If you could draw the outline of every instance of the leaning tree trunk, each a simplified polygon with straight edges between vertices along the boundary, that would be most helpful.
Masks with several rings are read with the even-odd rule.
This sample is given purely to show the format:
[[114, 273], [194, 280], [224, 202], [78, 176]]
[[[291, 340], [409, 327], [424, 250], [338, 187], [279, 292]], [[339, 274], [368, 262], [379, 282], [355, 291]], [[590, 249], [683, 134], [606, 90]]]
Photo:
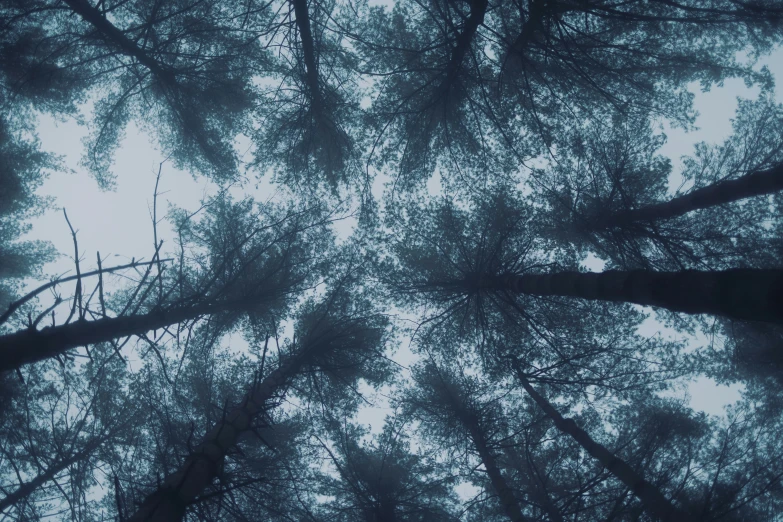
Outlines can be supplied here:
[[205, 436], [203, 441], [190, 453], [181, 467], [166, 479], [156, 490], [149, 494], [128, 522], [168, 522], [182, 520], [186, 509], [212, 482], [222, 468], [227, 452], [236, 445], [241, 434], [250, 430], [253, 419], [266, 408], [266, 404], [281, 387], [298, 372], [313, 349], [309, 348], [296, 355], [289, 361], [269, 374], [264, 380], [257, 383], [244, 397], [241, 405], [226, 414], [221, 422], [215, 425]]
[[247, 302], [234, 301], [221, 303], [211, 303], [189, 306], [178, 307], [137, 315], [103, 318], [92, 321], [81, 320], [58, 326], [47, 327], [40, 330], [27, 329], [0, 336], [0, 372], [17, 369], [23, 365], [54, 357], [74, 348], [121, 338], [133, 335], [140, 335], [153, 330], [163, 328], [180, 322], [197, 318], [203, 315], [239, 308]]
[[684, 513], [673, 506], [660, 490], [637, 473], [623, 460], [613, 454], [606, 448], [592, 439], [589, 434], [578, 426], [573, 419], [563, 418], [552, 404], [534, 389], [519, 368], [516, 368], [518, 379], [527, 392], [548, 416], [552, 419], [559, 430], [575, 439], [590, 455], [600, 461], [602, 465], [635, 494], [642, 504], [646, 511], [657, 519], [664, 522], [684, 522], [688, 520]]
[[455, 409], [460, 412], [458, 416], [460, 422], [468, 432], [490, 479], [490, 483], [498, 496], [505, 513], [512, 522], [527, 522], [516, 498], [496, 462], [495, 458], [489, 450], [484, 433], [478, 423], [476, 417], [465, 411], [460, 404], [455, 403]]
[[64, 459], [57, 461], [52, 464], [44, 471], [27, 482], [23, 483], [16, 489], [0, 500], [0, 514], [12, 506], [27, 498], [35, 491], [44, 484], [52, 480], [56, 475], [70, 466], [79, 462], [86, 457], [96, 449], [104, 442], [104, 438], [94, 440], [89, 443], [81, 450]]
[[672, 311], [694, 314], [710, 314], [745, 320], [783, 323], [783, 270], [771, 269], [731, 269], [722, 271], [706, 271], [686, 270], [675, 272], [658, 272], [641, 270], [627, 271], [610, 270], [601, 273], [565, 271], [557, 273], [501, 276], [488, 281], [482, 280], [479, 286], [488, 289], [542, 296], [556, 295], [594, 300], [615, 301], [666, 308]]
[[672, 199], [668, 201], [618, 213], [609, 217], [598, 224], [593, 228], [601, 228], [622, 227], [638, 221], [653, 221], [667, 219], [683, 215], [698, 209], [703, 209], [737, 201], [750, 197], [775, 193], [783, 190], [783, 163], [767, 170], [752, 172], [736, 179], [721, 181]]
[[111, 23], [99, 9], [93, 6], [86, 0], [64, 0], [65, 4], [85, 21], [93, 26], [105, 40], [109, 42], [125, 55], [132, 57], [154, 74], [157, 78], [165, 83], [173, 85], [175, 83], [173, 71], [165, 65], [159, 62], [126, 36], [124, 32]]
[[485, 467], [493, 488], [498, 496], [505, 513], [512, 522], [526, 522], [516, 498], [507, 482], [498, 467], [495, 459], [489, 450], [481, 432], [477, 433], [478, 427], [474, 426], [468, 428], [481, 460]]

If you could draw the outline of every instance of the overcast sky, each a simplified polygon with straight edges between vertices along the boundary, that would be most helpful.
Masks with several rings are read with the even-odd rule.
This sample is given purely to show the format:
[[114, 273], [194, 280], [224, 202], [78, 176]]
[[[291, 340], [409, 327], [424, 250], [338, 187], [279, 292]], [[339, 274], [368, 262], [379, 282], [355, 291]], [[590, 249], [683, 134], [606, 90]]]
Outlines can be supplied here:
[[[130, 125], [126, 137], [116, 155], [114, 171], [117, 177], [117, 189], [113, 192], [103, 192], [79, 164], [83, 148], [81, 141], [87, 132], [74, 121], [55, 122], [51, 117], [42, 116], [39, 121], [39, 134], [43, 149], [63, 156], [65, 166], [74, 172], [60, 172], [53, 174], [38, 192], [42, 195], [55, 197], [55, 208], [33, 222], [33, 229], [26, 239], [40, 239], [52, 242], [63, 255], [59, 260], [46, 266], [43, 272], [48, 276], [72, 271], [72, 241], [61, 209], [65, 208], [72, 224], [78, 230], [79, 250], [85, 267], [94, 268], [97, 250], [107, 265], [124, 263], [133, 258], [150, 258], [153, 251], [152, 220], [152, 199], [158, 167], [165, 157], [134, 127]], [[697, 121], [698, 131], [687, 133], [681, 130], [667, 129], [668, 141], [661, 152], [672, 158], [675, 174], [681, 165], [680, 156], [690, 154], [695, 142], [721, 143], [731, 132], [731, 119], [737, 106], [736, 97], [755, 98], [759, 89], [748, 89], [741, 80], [731, 80], [707, 93], [701, 93], [697, 85], [692, 86], [699, 117]], [[163, 165], [159, 190], [158, 215], [164, 216], [170, 203], [193, 211], [205, 195], [215, 193], [216, 187], [202, 178], [197, 180], [185, 172], [179, 171], [169, 162]], [[692, 408], [719, 415], [724, 405], [738, 398], [737, 388], [717, 387], [705, 378], [690, 386]], [[776, 96], [778, 102], [783, 101], [783, 50], [779, 50], [762, 62], [770, 68], [778, 81]], [[250, 190], [259, 201], [273, 197], [269, 184], [264, 184], [256, 191], [253, 179], [248, 185], [237, 190]], [[376, 430], [387, 409], [382, 408], [372, 412], [364, 408], [362, 422], [372, 422]], [[175, 248], [169, 224], [164, 221], [159, 226], [159, 235], [165, 240], [164, 251]], [[651, 320], [644, 328], [645, 335], [654, 335], [661, 326]], [[403, 347], [396, 358], [404, 364], [410, 361], [407, 348]], [[588, 263], [590, 269], [600, 269], [600, 264]]]

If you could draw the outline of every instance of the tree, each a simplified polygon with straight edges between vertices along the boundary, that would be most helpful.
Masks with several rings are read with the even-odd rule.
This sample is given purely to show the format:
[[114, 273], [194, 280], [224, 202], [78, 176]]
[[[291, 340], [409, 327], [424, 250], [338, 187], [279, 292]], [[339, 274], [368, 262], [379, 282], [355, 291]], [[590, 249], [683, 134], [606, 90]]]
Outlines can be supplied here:
[[[8, 0], [0, 6], [0, 365], [0, 511], [19, 520], [139, 520], [400, 522], [447, 521], [693, 520], [699, 522], [776, 521], [783, 510], [780, 361], [783, 284], [781, 107], [773, 96], [773, 77], [758, 60], [783, 42], [783, 3], [779, 0], [513, 0], [399, 0], [387, 7], [351, 0], [284, 0], [232, 3], [209, 0]], [[89, 267], [71, 227], [73, 273], [50, 277], [33, 290], [22, 290], [52, 253], [40, 244], [26, 242], [26, 223], [49, 204], [34, 191], [59, 164], [35, 138], [35, 118], [40, 113], [82, 121], [91, 129], [82, 157], [104, 188], [112, 186], [111, 157], [130, 124], [151, 135], [163, 152], [218, 191], [193, 212], [170, 205], [171, 231], [158, 228], [158, 191], [153, 201], [154, 250], [145, 258], [111, 266], [102, 255]], [[761, 89], [757, 100], [739, 102], [733, 132], [723, 144], [698, 144], [677, 173], [663, 153], [665, 125], [689, 129], [695, 121], [692, 86], [708, 89], [731, 77]], [[739, 398], [720, 415], [690, 410], [686, 391], [706, 377], [734, 386]], [[255, 188], [261, 200], [250, 199], [249, 173], [272, 178]]]
[[56, 158], [39, 151], [37, 141], [30, 136], [30, 128], [22, 124], [17, 118], [7, 116], [0, 119], [0, 208], [0, 309], [9, 306], [17, 296], [19, 279], [37, 274], [43, 264], [55, 257], [51, 246], [39, 241], [19, 241], [30, 229], [29, 219], [38, 215], [46, 209], [49, 202], [35, 194], [35, 190], [42, 184], [48, 171], [55, 168], [57, 164]]
[[513, 300], [515, 295], [553, 296], [622, 302], [661, 307], [676, 312], [721, 315], [733, 318], [779, 323], [783, 313], [782, 296], [783, 272], [776, 269], [733, 269], [721, 271], [682, 270], [677, 272], [629, 271], [582, 272], [575, 270], [542, 272], [542, 268], [559, 265], [533, 249], [537, 241], [529, 213], [519, 201], [501, 194], [490, 198], [473, 202], [471, 214], [447, 200], [428, 208], [429, 214], [427, 221], [417, 221], [414, 229], [409, 221], [401, 220], [396, 223], [398, 240], [390, 238], [394, 249], [390, 261], [391, 276], [386, 276], [389, 285], [400, 295], [412, 300], [431, 299], [441, 304], [451, 313], [460, 305], [479, 308], [486, 294], [497, 296], [486, 301]]
[[[97, 310], [91, 310], [82, 300], [81, 279], [77, 279], [77, 286], [69, 317], [63, 324], [37, 329], [37, 325], [49, 309], [26, 328], [0, 337], [0, 352], [5, 353], [0, 370], [14, 369], [26, 364], [57, 356], [76, 347], [115, 340], [132, 335], [141, 336], [150, 331], [197, 319], [206, 315], [222, 315], [227, 328], [243, 314], [275, 316], [284, 313], [294, 294], [303, 289], [312, 281], [312, 254], [330, 238], [323, 230], [324, 221], [317, 208], [298, 211], [291, 209], [270, 209], [253, 216], [254, 201], [233, 202], [228, 199], [216, 199], [210, 203], [204, 219], [197, 225], [180, 222], [180, 234], [183, 241], [194, 240], [193, 249], [206, 249], [206, 253], [197, 253], [192, 266], [184, 265], [184, 243], [179, 265], [163, 273], [159, 256], [156, 252], [156, 262], [148, 264], [140, 284], [117, 297], [116, 316], [109, 318], [103, 295], [102, 271], [91, 273], [99, 278], [96, 290], [101, 292]], [[312, 242], [304, 238], [312, 233]], [[159, 272], [152, 276], [156, 264]]]
[[602, 120], [610, 111], [646, 110], [685, 126], [692, 121], [691, 98], [680, 89], [688, 82], [699, 81], [705, 88], [732, 75], [752, 81], [768, 81], [734, 58], [734, 49], [747, 49], [752, 57], [780, 38], [781, 10], [777, 4], [758, 6], [723, 2], [628, 2], [621, 5], [601, 0], [585, 2], [536, 0], [527, 2], [400, 2], [389, 12], [379, 7], [368, 9], [353, 37], [363, 56], [367, 73], [376, 81], [371, 112], [379, 146], [383, 147], [382, 161], [393, 160], [400, 186], [419, 185], [441, 161], [441, 173], [463, 187], [468, 180], [505, 177], [545, 149], [569, 145], [561, 139], [570, 127], [588, 119]]
[[470, 441], [471, 451], [476, 453], [489, 478], [492, 489], [506, 516], [513, 522], [520, 522], [528, 520], [523, 514], [518, 501], [498, 465], [497, 442], [493, 440], [493, 434], [502, 433], [502, 411], [490, 400], [481, 401], [477, 396], [480, 392], [478, 383], [473, 379], [462, 377], [446, 369], [431, 364], [420, 369], [416, 377], [418, 389], [412, 391], [408, 399], [414, 416], [429, 424], [429, 429], [439, 439], [450, 446], [461, 443], [461, 439]]
[[68, 516], [77, 519], [97, 511], [92, 488], [101, 478], [102, 470], [117, 465], [119, 457], [114, 448], [133, 444], [142, 412], [127, 394], [128, 376], [119, 360], [110, 361], [111, 353], [96, 353], [95, 359], [78, 370], [72, 364], [60, 369], [45, 365], [25, 369], [25, 378], [19, 389], [8, 396], [9, 402], [0, 413], [3, 427], [0, 437], [3, 441], [0, 462], [2, 473], [0, 511], [5, 516], [23, 519], [55, 516], [50, 498], [59, 498]]
[[624, 461], [615, 456], [603, 446], [597, 443], [571, 419], [564, 418], [555, 407], [533, 388], [518, 365], [516, 371], [519, 382], [541, 408], [552, 420], [560, 430], [570, 435], [581, 444], [588, 453], [600, 461], [612, 474], [626, 485], [642, 502], [646, 511], [660, 520], [687, 520], [688, 518], [667, 500], [655, 486], [640, 476]]
[[[64, 4], [41, 0], [34, 2], [11, 2], [4, 5], [2, 18], [13, 22], [4, 32], [9, 66], [10, 86], [38, 110], [75, 111], [75, 104], [89, 95], [97, 94], [89, 144], [85, 163], [104, 186], [111, 186], [113, 179], [109, 171], [112, 155], [130, 119], [143, 126], [152, 121], [157, 122], [148, 128], [181, 165], [220, 180], [231, 180], [237, 176], [236, 160], [231, 142], [246, 124], [247, 112], [253, 102], [252, 75], [266, 62], [259, 38], [267, 28], [264, 6], [249, 3], [235, 9], [226, 9], [216, 2], [167, 2], [149, 1], [102, 3], [94, 5], [87, 0], [70, 0]], [[53, 98], [59, 105], [49, 104]]]
[[281, 13], [276, 19], [281, 35], [269, 42], [279, 49], [278, 57], [273, 63], [270, 81], [273, 85], [264, 91], [266, 99], [259, 109], [259, 117], [265, 122], [254, 134], [253, 138], [259, 149], [256, 159], [258, 167], [275, 167], [277, 179], [296, 189], [308, 192], [322, 186], [337, 194], [340, 187], [351, 181], [358, 171], [356, 144], [362, 139], [356, 123], [358, 115], [358, 94], [356, 86], [355, 60], [350, 49], [343, 44], [339, 24], [335, 23], [338, 8], [335, 2], [327, 0], [323, 1], [292, 0], [280, 4]]
[[181, 520], [186, 509], [219, 473], [227, 453], [237, 442], [241, 434], [250, 430], [255, 419], [269, 409], [300, 372], [340, 372], [344, 367], [359, 366], [368, 359], [366, 352], [376, 350], [383, 337], [383, 325], [378, 323], [378, 317], [356, 314], [347, 302], [336, 306], [335, 299], [346, 298], [333, 294], [318, 306], [311, 306], [299, 317], [298, 342], [289, 347], [284, 359], [278, 361], [279, 366], [255, 382], [236, 408], [226, 412], [221, 422], [211, 428], [178, 469], [166, 478], [162, 485], [148, 495], [130, 520]]
[[441, 521], [455, 521], [458, 517], [453, 513], [454, 496], [450, 488], [454, 481], [431, 456], [411, 453], [409, 437], [404, 432], [406, 419], [387, 418], [382, 432], [374, 437], [371, 443], [361, 444], [361, 437], [366, 434], [359, 426], [347, 425], [335, 434], [334, 451], [324, 440], [318, 439], [337, 472], [338, 478], [326, 476], [322, 479], [322, 493], [335, 499], [323, 507], [324, 515], [342, 522]]
[[651, 268], [666, 270], [689, 268], [724, 268], [738, 265], [769, 267], [778, 266], [772, 236], [766, 226], [777, 218], [764, 197], [779, 192], [780, 147], [783, 142], [781, 109], [768, 94], [762, 93], [757, 101], [740, 100], [734, 124], [734, 134], [720, 146], [696, 145], [694, 157], [685, 158], [681, 186], [693, 181], [693, 188], [669, 200], [667, 192], [671, 167], [669, 160], [657, 154], [666, 137], [653, 132], [645, 113], [628, 117], [616, 115], [610, 127], [594, 123], [575, 127], [569, 134], [574, 146], [561, 149], [550, 167], [540, 170], [533, 180], [537, 202], [545, 202], [546, 233], [562, 240], [575, 242], [581, 252], [591, 251], [622, 269]]

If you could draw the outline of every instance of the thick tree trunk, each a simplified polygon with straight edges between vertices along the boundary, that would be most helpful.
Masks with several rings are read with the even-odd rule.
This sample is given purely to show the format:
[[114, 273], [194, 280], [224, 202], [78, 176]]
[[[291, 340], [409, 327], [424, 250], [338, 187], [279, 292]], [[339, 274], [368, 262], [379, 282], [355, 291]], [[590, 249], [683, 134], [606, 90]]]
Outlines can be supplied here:
[[223, 421], [214, 426], [205, 436], [203, 440], [186, 459], [178, 471], [166, 478], [161, 486], [147, 496], [137, 511], [127, 522], [171, 522], [183, 519], [186, 509], [212, 482], [222, 468], [226, 454], [238, 441], [241, 434], [250, 430], [253, 418], [264, 410], [266, 404], [285, 383], [298, 372], [311, 349], [299, 354], [279, 368], [276, 369], [246, 394], [240, 406], [227, 413]]
[[98, 9], [94, 7], [86, 0], [63, 0], [67, 5], [84, 20], [93, 26], [101, 35], [105, 39], [117, 48], [124, 54], [135, 59], [161, 80], [169, 83], [174, 81], [173, 72], [152, 57], [131, 40], [119, 29], [110, 22]]
[[48, 327], [38, 330], [27, 329], [0, 336], [0, 372], [17, 369], [23, 365], [54, 357], [74, 348], [140, 334], [205, 315], [233, 309], [239, 309], [249, 303], [240, 301], [179, 307], [138, 315], [104, 318], [91, 321], [78, 321], [58, 326]]
[[68, 458], [53, 463], [45, 471], [29, 481], [20, 485], [17, 489], [10, 493], [0, 501], [0, 514], [12, 506], [25, 499], [45, 483], [53, 479], [56, 475], [70, 466], [80, 461], [86, 457], [102, 443], [105, 439], [97, 439], [88, 444], [82, 450], [75, 453]]
[[661, 307], [677, 312], [720, 315], [736, 319], [783, 323], [783, 270], [767, 269], [731, 269], [723, 271], [704, 271], [686, 270], [677, 272], [631, 271], [608, 271], [600, 273], [564, 272], [544, 274], [499, 277], [494, 280], [480, 283], [487, 288], [543, 296], [554, 295], [595, 300], [614, 301]]
[[722, 181], [693, 191], [666, 202], [654, 204], [616, 214], [601, 222], [596, 228], [622, 227], [638, 221], [653, 221], [667, 219], [683, 215], [696, 210], [717, 206], [755, 196], [772, 194], [783, 190], [783, 164], [767, 170], [752, 172], [736, 179]]
[[626, 462], [612, 454], [609, 450], [595, 441], [571, 419], [563, 418], [552, 404], [535, 390], [521, 371], [517, 368], [517, 375], [520, 382], [527, 392], [541, 408], [553, 421], [558, 429], [574, 438], [589, 454], [595, 458], [638, 497], [646, 511], [657, 519], [664, 522], [685, 522], [689, 519], [681, 511], [674, 507], [658, 489], [634, 471]]

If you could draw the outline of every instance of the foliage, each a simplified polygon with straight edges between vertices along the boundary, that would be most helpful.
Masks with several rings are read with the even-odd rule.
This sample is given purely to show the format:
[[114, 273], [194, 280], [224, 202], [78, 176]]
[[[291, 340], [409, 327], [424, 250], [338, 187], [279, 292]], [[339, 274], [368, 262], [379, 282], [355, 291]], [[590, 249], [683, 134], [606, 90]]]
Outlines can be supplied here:
[[[783, 41], [782, 1], [688, 0], [397, 0], [386, 6], [363, 0], [172, 0], [9, 0], [0, 4], [0, 356], [5, 372], [0, 372], [0, 514], [11, 520], [144, 520], [396, 522], [632, 520], [676, 519], [700, 521], [781, 520], [783, 485], [781, 315], [783, 288], [783, 113], [770, 72], [757, 64]], [[123, 265], [87, 265], [73, 231], [73, 275], [51, 276], [31, 291], [23, 278], [45, 279], [42, 266], [56, 256], [50, 245], [26, 239], [32, 221], [55, 203], [35, 194], [48, 176], [60, 175], [60, 159], [43, 152], [35, 131], [37, 114], [76, 119], [88, 129], [81, 162], [103, 188], [114, 188], [113, 158], [131, 125], [148, 135], [174, 164], [219, 188], [196, 209], [168, 208], [171, 235], [155, 222], [155, 251]], [[735, 77], [760, 90], [757, 99], [739, 101], [731, 135], [721, 143], [699, 143], [678, 169], [664, 153], [664, 126], [692, 129], [695, 85], [707, 90]], [[737, 388], [740, 398], [718, 415], [692, 410], [686, 392], [690, 382], [708, 379]], [[254, 200], [247, 189], [252, 174], [271, 189]], [[753, 317], [725, 312], [746, 303]]]

